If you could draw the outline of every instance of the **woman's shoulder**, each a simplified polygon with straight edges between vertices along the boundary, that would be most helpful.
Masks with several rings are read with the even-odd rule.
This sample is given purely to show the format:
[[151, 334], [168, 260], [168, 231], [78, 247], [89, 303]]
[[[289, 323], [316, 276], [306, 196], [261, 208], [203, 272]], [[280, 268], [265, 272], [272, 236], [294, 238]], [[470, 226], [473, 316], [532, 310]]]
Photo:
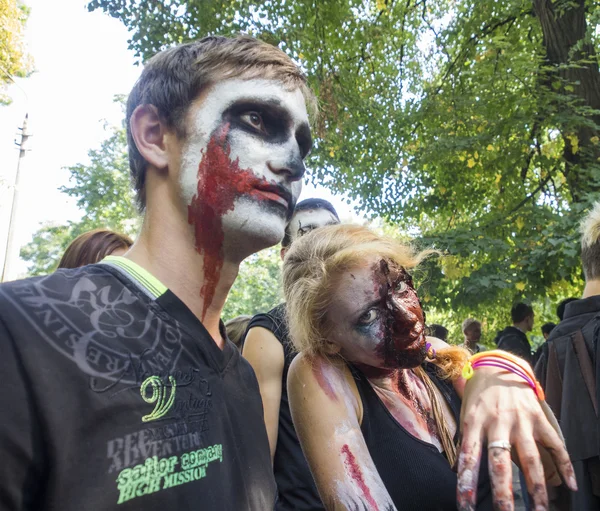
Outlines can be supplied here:
[[329, 357], [318, 355], [312, 355], [302, 352], [295, 357], [290, 366], [289, 374], [289, 378], [298, 378], [304, 385], [314, 381], [322, 386], [323, 383], [332, 385], [339, 384], [349, 380], [348, 376], [352, 379], [349, 367], [345, 361], [339, 357]]
[[292, 362], [288, 375], [288, 392], [307, 394], [313, 396], [317, 394], [324, 395], [333, 402], [345, 401], [349, 405], [348, 398], [355, 409], [360, 408], [358, 391], [355, 380], [347, 363], [340, 357], [315, 356], [304, 353], [300, 353]]

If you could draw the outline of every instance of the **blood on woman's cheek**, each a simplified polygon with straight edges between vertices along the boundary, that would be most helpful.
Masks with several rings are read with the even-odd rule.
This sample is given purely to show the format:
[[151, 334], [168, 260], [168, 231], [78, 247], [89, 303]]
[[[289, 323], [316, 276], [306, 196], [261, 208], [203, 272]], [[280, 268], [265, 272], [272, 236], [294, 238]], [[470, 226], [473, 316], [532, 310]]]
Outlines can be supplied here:
[[[381, 299], [381, 303], [383, 331], [383, 339], [377, 347], [377, 352], [383, 359], [387, 367], [394, 368], [412, 368], [418, 366], [425, 360], [426, 352], [423, 331], [425, 320], [423, 311], [410, 277], [404, 269], [394, 264], [390, 264], [382, 258], [373, 268], [374, 283]], [[406, 286], [405, 290], [397, 291], [402, 284]]]
[[202, 320], [213, 299], [224, 260], [223, 246], [224, 242], [223, 216], [234, 209], [235, 200], [242, 196], [251, 196], [264, 201], [264, 197], [259, 193], [256, 187], [260, 181], [250, 169], [239, 168], [239, 158], [232, 161], [230, 157], [231, 148], [227, 138], [230, 127], [229, 123], [225, 123], [213, 133], [200, 161], [197, 176], [197, 191], [188, 207], [188, 223], [194, 227], [195, 249], [203, 257], [204, 273], [204, 282], [199, 295], [204, 299], [202, 316]]

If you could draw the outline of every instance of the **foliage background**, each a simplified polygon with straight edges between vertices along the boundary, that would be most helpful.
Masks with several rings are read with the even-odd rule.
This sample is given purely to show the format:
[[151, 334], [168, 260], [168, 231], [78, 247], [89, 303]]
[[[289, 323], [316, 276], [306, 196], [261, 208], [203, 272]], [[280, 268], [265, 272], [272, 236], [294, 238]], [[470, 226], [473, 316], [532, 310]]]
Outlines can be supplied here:
[[[130, 46], [143, 61], [162, 48], [210, 34], [250, 33], [282, 48], [304, 68], [322, 107], [311, 162], [312, 179], [357, 201], [361, 211], [387, 231], [412, 240], [420, 247], [434, 246], [448, 255], [426, 264], [421, 273], [421, 294], [430, 319], [450, 326], [453, 339], [460, 339], [459, 323], [468, 315], [484, 319], [486, 341], [509, 322], [510, 305], [519, 300], [532, 301], [540, 324], [554, 319], [555, 304], [563, 297], [580, 295], [582, 287], [577, 226], [583, 214], [600, 194], [600, 75], [598, 68], [600, 4], [590, 0], [376, 0], [297, 0], [293, 2], [232, 0], [171, 0], [165, 3], [146, 0], [91, 0], [89, 9], [100, 9], [122, 21], [131, 31]], [[102, 213], [80, 185], [92, 180], [85, 167], [73, 168], [73, 185], [63, 191], [80, 198], [92, 222], [105, 222], [125, 230], [126, 211], [120, 212], [113, 201], [107, 214]], [[245, 266], [256, 269], [249, 283], [272, 292], [277, 258], [259, 255]], [[236, 308], [229, 304], [231, 314], [254, 312], [277, 295], [261, 298], [240, 288], [235, 288]], [[60, 242], [65, 230], [40, 233]], [[90, 152], [91, 165], [105, 178]], [[79, 185], [76, 175], [86, 176]], [[79, 227], [71, 225], [69, 235]]]
[[26, 52], [24, 48], [24, 28], [29, 14], [29, 10], [26, 5], [17, 0], [0, 0], [0, 106], [8, 104], [12, 101], [9, 96], [2, 92], [2, 87], [6, 84], [12, 81], [12, 77], [23, 77], [28, 75], [33, 69], [33, 63], [31, 58]]

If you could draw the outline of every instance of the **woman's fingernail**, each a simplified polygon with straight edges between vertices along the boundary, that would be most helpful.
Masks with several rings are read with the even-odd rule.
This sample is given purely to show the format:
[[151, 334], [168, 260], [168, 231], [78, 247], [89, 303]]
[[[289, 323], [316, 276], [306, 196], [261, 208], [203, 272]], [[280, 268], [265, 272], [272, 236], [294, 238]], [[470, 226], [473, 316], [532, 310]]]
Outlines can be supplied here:
[[568, 479], [569, 483], [569, 487], [574, 491], [578, 491], [578, 487], [576, 479], [574, 475], [572, 474], [571, 474]]

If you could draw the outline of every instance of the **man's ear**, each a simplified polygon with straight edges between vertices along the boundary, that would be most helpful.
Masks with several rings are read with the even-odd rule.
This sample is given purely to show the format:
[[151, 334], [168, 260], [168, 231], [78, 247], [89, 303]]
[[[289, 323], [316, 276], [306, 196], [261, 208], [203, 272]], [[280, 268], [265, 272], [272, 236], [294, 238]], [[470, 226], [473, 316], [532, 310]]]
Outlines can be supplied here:
[[166, 149], [166, 139], [167, 130], [165, 125], [161, 120], [155, 106], [146, 104], [137, 106], [132, 114], [130, 120], [130, 129], [137, 148], [140, 153], [148, 163], [158, 169], [165, 169], [168, 165], [168, 155]]
[[283, 260], [288, 249], [286, 248], [288, 247], [282, 247], [280, 251], [280, 256], [282, 261]]

